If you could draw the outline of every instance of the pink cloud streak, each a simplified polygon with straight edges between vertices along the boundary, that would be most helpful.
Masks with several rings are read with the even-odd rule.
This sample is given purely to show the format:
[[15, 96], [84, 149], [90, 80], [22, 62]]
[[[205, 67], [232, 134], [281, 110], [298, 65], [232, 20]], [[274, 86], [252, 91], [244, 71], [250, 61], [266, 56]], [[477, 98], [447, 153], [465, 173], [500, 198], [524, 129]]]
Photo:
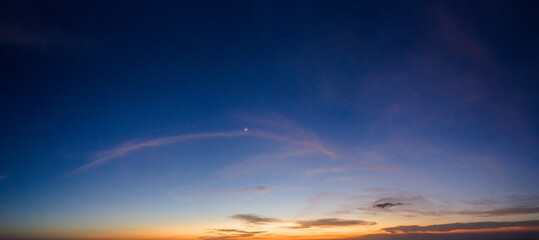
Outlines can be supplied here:
[[249, 131], [235, 131], [221, 132], [205, 133], [187, 134], [175, 136], [159, 138], [138, 143], [130, 143], [105, 151], [99, 152], [94, 160], [77, 168], [69, 173], [68, 176], [74, 175], [86, 170], [103, 164], [109, 161], [123, 156], [134, 151], [144, 148], [153, 147], [194, 140], [198, 140], [216, 138], [241, 137], [246, 136], [259, 137], [291, 144], [302, 147], [307, 148], [332, 157], [337, 155], [319, 143], [306, 140], [302, 141], [296, 140], [259, 130]]

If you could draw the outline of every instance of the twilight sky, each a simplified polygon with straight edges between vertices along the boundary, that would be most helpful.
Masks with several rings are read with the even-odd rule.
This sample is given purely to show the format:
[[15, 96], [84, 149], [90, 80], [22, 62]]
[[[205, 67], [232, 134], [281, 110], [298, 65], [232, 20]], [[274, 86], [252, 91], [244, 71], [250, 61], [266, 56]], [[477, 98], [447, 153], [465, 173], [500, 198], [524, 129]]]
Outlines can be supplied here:
[[4, 1], [0, 2], [0, 53], [1, 64], [0, 113], [0, 239], [163, 239], [192, 240], [303, 239], [505, 239], [509, 236], [534, 239], [539, 235], [539, 26], [538, 1]]

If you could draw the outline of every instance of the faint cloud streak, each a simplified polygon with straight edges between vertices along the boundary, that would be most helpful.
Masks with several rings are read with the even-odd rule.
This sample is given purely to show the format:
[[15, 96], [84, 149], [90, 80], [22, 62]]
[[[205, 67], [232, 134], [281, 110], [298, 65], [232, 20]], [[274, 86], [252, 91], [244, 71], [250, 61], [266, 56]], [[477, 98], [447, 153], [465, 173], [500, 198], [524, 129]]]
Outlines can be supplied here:
[[332, 173], [341, 172], [345, 171], [345, 169], [339, 168], [321, 168], [317, 169], [313, 169], [306, 171], [306, 174], [311, 175], [321, 174], [328, 173]]
[[237, 215], [230, 216], [230, 218], [242, 221], [249, 224], [258, 225], [266, 225], [264, 224], [272, 223], [281, 222], [281, 220], [273, 218], [262, 217], [258, 215], [254, 214], [235, 214]]
[[235, 190], [221, 190], [219, 191], [225, 193], [240, 194], [265, 194], [268, 192], [268, 188], [263, 186], [255, 186], [257, 187], [239, 189]]
[[313, 150], [332, 157], [336, 154], [317, 142], [301, 141], [296, 140], [259, 130], [247, 131], [249, 132], [241, 131], [218, 132], [208, 133], [187, 134], [169, 137], [164, 137], [137, 143], [128, 143], [116, 148], [110, 150], [99, 152], [96, 156], [94, 160], [74, 170], [67, 175], [69, 176], [77, 174], [87, 169], [92, 168], [140, 149], [159, 146], [188, 141], [217, 138], [236, 137], [248, 136], [264, 138], [280, 142], [287, 143]]
[[460, 211], [456, 212], [456, 214], [465, 215], [470, 215], [489, 216], [496, 216], [511, 215], [528, 214], [532, 214], [539, 213], [539, 207], [533, 207], [525, 208], [527, 207], [522, 207], [520, 208], [508, 208], [498, 209], [479, 211], [474, 210], [468, 211]]
[[306, 220], [301, 220], [294, 222], [298, 225], [297, 226], [289, 227], [293, 229], [308, 228], [314, 227], [325, 228], [337, 227], [354, 226], [361, 226], [376, 225], [376, 222], [371, 222], [359, 220], [349, 220], [333, 218], [326, 218], [322, 219]]

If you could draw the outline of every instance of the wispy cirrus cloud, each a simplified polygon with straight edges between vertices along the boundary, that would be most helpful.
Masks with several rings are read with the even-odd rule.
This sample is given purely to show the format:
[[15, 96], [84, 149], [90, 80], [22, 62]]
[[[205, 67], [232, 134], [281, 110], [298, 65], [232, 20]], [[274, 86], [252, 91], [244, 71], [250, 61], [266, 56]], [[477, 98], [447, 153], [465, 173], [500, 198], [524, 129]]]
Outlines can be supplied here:
[[480, 211], [471, 210], [469, 211], [460, 211], [438, 210], [425, 210], [411, 209], [391, 210], [387, 211], [394, 214], [410, 217], [425, 216], [432, 216], [455, 215], [466, 215], [482, 217], [497, 216], [519, 215], [534, 214], [539, 213], [539, 208], [511, 208], [507, 209], [496, 209]]
[[458, 211], [457, 214], [466, 215], [491, 216], [513, 215], [526, 214], [532, 214], [539, 213], [539, 196], [535, 195], [512, 195], [501, 198], [491, 199], [484, 199], [473, 201], [464, 202], [473, 207], [473, 210], [468, 210]]
[[285, 141], [298, 146], [303, 146], [310, 149], [314, 149], [327, 155], [335, 158], [338, 155], [323, 144], [323, 141], [316, 135], [314, 131], [305, 128], [285, 117], [271, 112], [261, 116], [255, 116], [248, 114], [237, 114], [232, 116], [232, 118], [239, 120], [248, 124], [253, 125], [260, 129], [266, 129], [265, 137], [279, 141]]
[[264, 225], [270, 223], [282, 222], [281, 220], [274, 218], [262, 217], [258, 215], [254, 214], [238, 214], [230, 216], [230, 218], [242, 221], [249, 224], [258, 225]]
[[303, 148], [333, 157], [335, 154], [326, 147], [315, 141], [310, 141], [305, 139], [299, 140], [294, 139], [284, 136], [277, 135], [272, 133], [261, 130], [251, 130], [247, 131], [237, 131], [219, 132], [205, 133], [187, 134], [168, 137], [163, 137], [137, 143], [127, 143], [115, 148], [97, 153], [95, 158], [90, 162], [79, 167], [68, 174], [69, 175], [74, 175], [86, 170], [103, 164], [111, 160], [119, 158], [138, 150], [145, 148], [155, 147], [194, 140], [198, 140], [218, 138], [241, 137], [246, 137], [246, 136], [263, 138], [293, 145], [297, 147]]
[[280, 133], [281, 134], [291, 136], [296, 136], [296, 138], [305, 139], [310, 139], [316, 142], [321, 142], [313, 131], [306, 129], [293, 121], [287, 118], [276, 113], [267, 113], [261, 116], [256, 116], [248, 114], [236, 114], [231, 116], [234, 120], [238, 120], [249, 124], [265, 128], [268, 128]]
[[352, 220], [333, 218], [322, 218], [324, 219], [304, 220], [299, 220], [295, 222], [298, 225], [290, 227], [291, 229], [310, 228], [314, 227], [323, 228], [339, 227], [352, 226], [361, 226], [376, 225], [376, 222], [372, 222], [359, 220]]
[[431, 216], [454, 215], [467, 215], [483, 217], [494, 216], [516, 215], [533, 214], [539, 213], [539, 198], [533, 196], [519, 197], [508, 197], [503, 200], [499, 200], [489, 199], [477, 201], [465, 202], [474, 206], [474, 210], [450, 210], [427, 199], [421, 196], [405, 197], [407, 196], [400, 196], [398, 197], [387, 197], [379, 199], [372, 204], [372, 207], [359, 208], [362, 212], [373, 213], [384, 212], [411, 217], [416, 216]]
[[456, 16], [452, 15], [447, 7], [442, 6], [438, 6], [431, 9], [433, 15], [437, 21], [439, 31], [438, 33], [441, 40], [451, 49], [481, 64], [489, 64], [492, 62], [492, 58], [489, 54], [484, 44], [475, 36], [471, 33], [466, 31], [465, 25], [456, 18]]
[[463, 203], [470, 205], [474, 208], [509, 208], [509, 206], [514, 207], [525, 207], [523, 208], [532, 207], [539, 207], [539, 196], [535, 195], [511, 195], [502, 198], [498, 198], [482, 199], [470, 201], [466, 201]]
[[220, 132], [206, 133], [188, 134], [169, 137], [164, 137], [146, 141], [138, 143], [128, 143], [118, 147], [108, 150], [97, 153], [95, 158], [90, 162], [76, 169], [69, 173], [69, 175], [73, 175], [90, 168], [98, 166], [103, 164], [109, 161], [123, 156], [134, 151], [145, 148], [154, 147], [187, 141], [194, 140], [215, 138], [224, 137], [235, 137], [245, 135], [245, 132], [241, 131], [233, 131], [229, 132]]
[[319, 142], [317, 141], [311, 141], [304, 139], [298, 140], [283, 136], [277, 135], [272, 133], [261, 131], [256, 131], [256, 130], [249, 134], [252, 136], [260, 137], [270, 139], [281, 142], [288, 143], [298, 146], [305, 147], [305, 148], [315, 150], [328, 156], [333, 157], [337, 156], [337, 154], [330, 150]]
[[454, 214], [465, 215], [489, 216], [515, 215], [526, 214], [532, 214], [539, 213], [539, 207], [517, 207], [515, 208], [503, 208], [499, 209], [483, 210], [478, 210], [458, 211]]
[[539, 227], [539, 220], [534, 220], [530, 221], [510, 222], [480, 222], [458, 223], [442, 224], [422, 226], [414, 225], [385, 228], [381, 229], [390, 233], [400, 233], [423, 232], [446, 232], [456, 230], [472, 230], [491, 229], [511, 227]]

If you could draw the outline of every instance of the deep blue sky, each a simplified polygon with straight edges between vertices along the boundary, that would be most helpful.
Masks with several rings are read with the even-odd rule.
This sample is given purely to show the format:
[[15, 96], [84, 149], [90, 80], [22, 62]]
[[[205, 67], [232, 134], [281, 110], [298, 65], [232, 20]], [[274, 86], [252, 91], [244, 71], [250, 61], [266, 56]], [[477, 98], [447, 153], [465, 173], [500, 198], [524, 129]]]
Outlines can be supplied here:
[[[9, 236], [83, 236], [84, 231], [102, 231], [104, 237], [113, 230], [179, 224], [193, 220], [202, 229], [214, 228], [210, 223], [230, 220], [229, 215], [249, 213], [288, 219], [333, 217], [348, 218], [353, 215], [332, 215], [388, 198], [409, 203], [399, 216], [420, 214], [415, 220], [393, 220], [387, 215], [377, 219], [362, 211], [359, 219], [379, 223], [366, 232], [396, 225], [438, 223], [445, 217], [430, 221], [416, 210], [427, 201], [432, 211], [451, 215], [455, 221], [520, 221], [537, 219], [539, 206], [539, 94], [539, 43], [536, 1], [108, 1], [3, 1], [0, 5], [0, 50], [2, 84], [0, 90], [0, 204], [0, 233]], [[485, 213], [463, 214], [476, 201], [484, 201], [481, 211], [523, 208], [525, 213], [496, 215], [485, 219]], [[325, 196], [335, 202], [313, 210], [316, 196]], [[174, 210], [186, 217], [169, 217]], [[194, 207], [184, 200], [198, 199]], [[193, 235], [212, 235], [201, 230]], [[241, 194], [240, 201], [228, 195]], [[213, 208], [211, 215], [200, 214]], [[360, 195], [369, 197], [351, 201]]]

